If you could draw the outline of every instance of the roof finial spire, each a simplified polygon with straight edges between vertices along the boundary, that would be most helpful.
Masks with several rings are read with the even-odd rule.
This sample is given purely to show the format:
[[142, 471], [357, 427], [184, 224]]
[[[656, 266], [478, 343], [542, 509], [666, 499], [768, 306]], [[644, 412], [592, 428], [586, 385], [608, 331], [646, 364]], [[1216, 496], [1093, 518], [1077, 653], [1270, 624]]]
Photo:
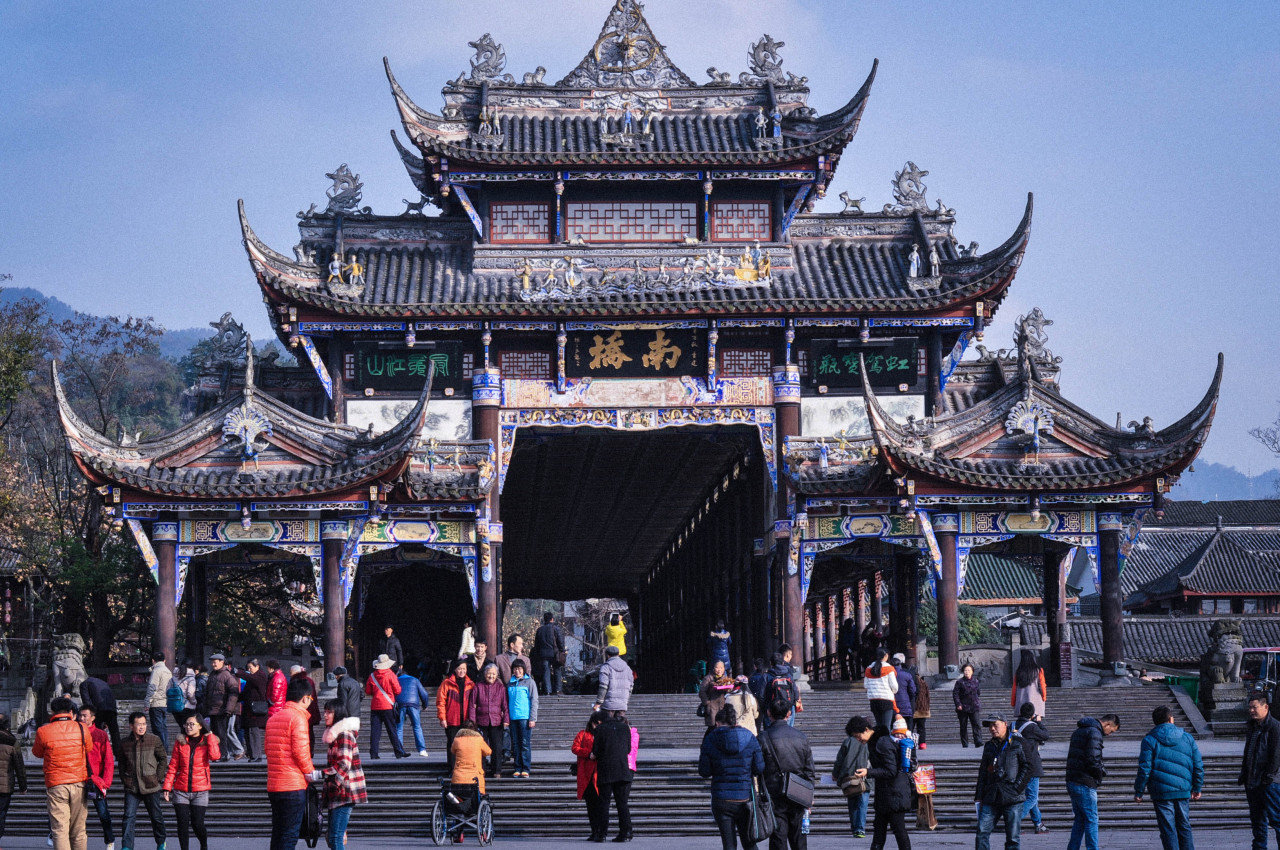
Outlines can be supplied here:
[[253, 342], [251, 336], [246, 333], [245, 336], [246, 354], [245, 377], [243, 392], [244, 398], [251, 399], [255, 389], [254, 379], [255, 365], [255, 355]]

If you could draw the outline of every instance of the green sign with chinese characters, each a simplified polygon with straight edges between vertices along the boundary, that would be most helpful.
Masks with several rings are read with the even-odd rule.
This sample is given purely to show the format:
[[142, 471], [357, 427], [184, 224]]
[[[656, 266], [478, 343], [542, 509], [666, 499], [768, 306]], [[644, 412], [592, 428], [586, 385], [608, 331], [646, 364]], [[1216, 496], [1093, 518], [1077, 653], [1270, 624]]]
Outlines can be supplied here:
[[861, 377], [859, 373], [859, 355], [864, 356], [870, 383], [873, 387], [895, 388], [903, 384], [913, 386], [917, 383], [919, 358], [916, 338], [897, 338], [882, 342], [860, 343], [831, 339], [812, 340], [810, 349], [809, 374], [812, 384], [836, 387], [861, 387]]
[[360, 389], [420, 391], [433, 365], [435, 370], [433, 389], [452, 387], [456, 390], [464, 387], [462, 372], [462, 344], [456, 341], [419, 343], [412, 348], [404, 346], [384, 347], [376, 343], [359, 343], [355, 344], [356, 364], [356, 387]]

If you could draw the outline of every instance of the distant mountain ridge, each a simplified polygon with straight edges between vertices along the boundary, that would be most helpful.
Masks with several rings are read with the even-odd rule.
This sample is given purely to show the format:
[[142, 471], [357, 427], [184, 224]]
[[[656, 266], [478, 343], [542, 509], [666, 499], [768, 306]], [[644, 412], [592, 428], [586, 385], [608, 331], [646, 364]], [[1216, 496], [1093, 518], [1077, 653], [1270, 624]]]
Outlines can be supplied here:
[[[46, 296], [37, 290], [25, 287], [16, 287], [0, 289], [0, 303], [5, 304], [12, 303], [25, 298], [30, 298], [43, 304], [52, 321], [59, 322], [74, 318], [79, 311], [55, 297]], [[194, 344], [213, 335], [215, 330], [207, 326], [203, 328], [190, 328], [170, 330], [165, 331], [159, 342], [159, 348], [162, 355], [176, 360], [185, 355]]]
[[1169, 498], [1177, 500], [1214, 501], [1280, 498], [1280, 470], [1273, 469], [1251, 476], [1233, 467], [1217, 463], [1197, 461], [1193, 465], [1194, 472], [1190, 471], [1183, 473], [1178, 484], [1170, 491]]

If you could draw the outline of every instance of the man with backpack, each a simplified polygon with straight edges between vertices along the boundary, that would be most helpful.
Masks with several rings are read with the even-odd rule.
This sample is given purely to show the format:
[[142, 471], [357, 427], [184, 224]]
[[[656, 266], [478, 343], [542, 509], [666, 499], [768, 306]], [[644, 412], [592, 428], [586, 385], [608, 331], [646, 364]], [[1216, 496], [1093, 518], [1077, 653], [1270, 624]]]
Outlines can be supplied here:
[[1026, 788], [1031, 778], [1032, 766], [1026, 755], [1021, 737], [1011, 729], [1002, 714], [990, 714], [981, 724], [990, 731], [990, 738], [984, 746], [973, 800], [979, 804], [976, 850], [989, 850], [991, 833], [1000, 817], [1005, 821], [1005, 847], [1010, 850], [1019, 846], [1023, 804], [1026, 798]]
[[[789, 710], [777, 719], [787, 718], [788, 725], [794, 726], [794, 711], [799, 705], [799, 690], [794, 680], [794, 670], [789, 663], [787, 655], [780, 651], [772, 656], [772, 666], [766, 671], [764, 693], [764, 706], [773, 706], [780, 700], [786, 702]], [[773, 712], [769, 711], [765, 726], [771, 726], [775, 720]], [[789, 648], [784, 644], [782, 649], [789, 652]]]
[[[167, 748], [168, 742], [168, 735], [166, 711], [172, 697], [170, 691], [174, 676], [167, 666], [163, 652], [156, 650], [151, 655], [152, 661], [144, 701], [147, 707], [150, 726]], [[178, 686], [177, 694], [185, 707], [185, 696]]]

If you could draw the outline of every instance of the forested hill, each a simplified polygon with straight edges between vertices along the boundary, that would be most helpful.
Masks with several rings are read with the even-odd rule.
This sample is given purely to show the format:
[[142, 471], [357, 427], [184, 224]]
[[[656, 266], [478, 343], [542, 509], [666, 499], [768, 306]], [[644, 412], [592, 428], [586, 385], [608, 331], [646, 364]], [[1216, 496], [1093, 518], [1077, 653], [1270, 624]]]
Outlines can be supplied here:
[[[0, 304], [9, 304], [25, 298], [30, 298], [42, 304], [50, 320], [58, 322], [74, 318], [77, 312], [74, 308], [57, 298], [46, 296], [37, 290], [30, 288], [22, 287], [0, 289]], [[171, 330], [166, 330], [159, 342], [160, 353], [164, 356], [176, 360], [182, 357], [199, 341], [213, 335], [213, 329], [207, 326], [203, 328], [190, 328]]]
[[1171, 499], [1182, 500], [1212, 501], [1280, 498], [1280, 471], [1273, 469], [1254, 475], [1249, 475], [1233, 467], [1217, 463], [1196, 461], [1192, 470], [1184, 473], [1169, 495]]

